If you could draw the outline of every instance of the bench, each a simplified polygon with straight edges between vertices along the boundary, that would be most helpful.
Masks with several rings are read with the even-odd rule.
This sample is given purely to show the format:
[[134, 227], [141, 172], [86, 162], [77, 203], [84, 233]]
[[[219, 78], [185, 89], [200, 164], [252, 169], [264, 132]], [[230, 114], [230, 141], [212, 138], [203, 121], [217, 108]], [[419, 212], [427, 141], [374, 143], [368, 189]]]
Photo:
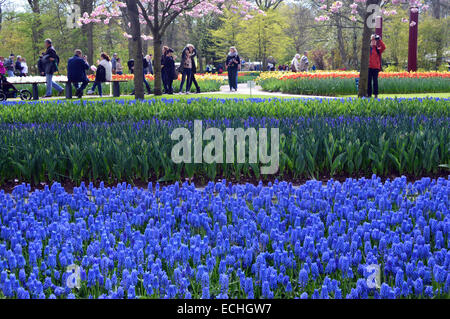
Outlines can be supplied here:
[[[120, 92], [120, 82], [129, 82], [126, 80], [114, 80], [110, 81], [102, 82], [102, 84], [105, 83], [112, 83], [112, 93], [113, 97], [120, 97], [121, 93]], [[62, 81], [60, 82], [65, 83], [65, 97], [68, 99], [72, 99], [73, 94], [72, 89], [72, 82], [66, 81]], [[89, 81], [92, 82], [94, 81]]]
[[[21, 85], [23, 84], [28, 85], [32, 84], [32, 100], [39, 100], [39, 96], [38, 87], [39, 84], [46, 84], [46, 80], [45, 77], [39, 77], [39, 80], [34, 77], [34, 81], [26, 81], [26, 77], [11, 77], [7, 78], [8, 82], [14, 85]], [[72, 99], [72, 82], [69, 82], [65, 76], [65, 79], [57, 78], [60, 76], [54, 76], [57, 77], [53, 79], [54, 82], [65, 83], [65, 97], [68, 99]], [[112, 93], [113, 97], [120, 97], [120, 82], [129, 82], [126, 80], [113, 80], [102, 83], [112, 83]]]

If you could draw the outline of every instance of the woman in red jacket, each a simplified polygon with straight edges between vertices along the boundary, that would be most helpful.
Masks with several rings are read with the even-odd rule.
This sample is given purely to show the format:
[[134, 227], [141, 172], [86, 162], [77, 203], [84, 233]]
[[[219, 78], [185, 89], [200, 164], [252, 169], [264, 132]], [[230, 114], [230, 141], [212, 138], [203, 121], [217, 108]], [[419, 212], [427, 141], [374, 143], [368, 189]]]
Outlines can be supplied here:
[[[381, 54], [385, 51], [386, 47], [382, 40], [381, 40], [379, 35], [372, 35], [371, 38], [370, 48], [369, 67], [368, 92], [368, 97], [371, 97], [373, 92], [376, 99], [378, 96], [378, 75], [381, 69]], [[372, 88], [372, 81], [373, 83], [373, 91]]]

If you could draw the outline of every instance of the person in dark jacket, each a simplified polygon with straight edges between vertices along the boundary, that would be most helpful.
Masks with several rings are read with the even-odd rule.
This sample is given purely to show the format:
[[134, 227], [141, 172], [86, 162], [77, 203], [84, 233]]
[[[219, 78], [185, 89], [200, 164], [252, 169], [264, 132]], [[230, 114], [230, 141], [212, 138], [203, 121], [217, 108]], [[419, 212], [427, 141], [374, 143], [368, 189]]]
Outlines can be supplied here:
[[46, 76], [47, 88], [45, 97], [52, 97], [52, 87], [59, 92], [59, 95], [62, 95], [64, 89], [59, 85], [52, 80], [54, 73], [58, 71], [59, 58], [52, 44], [51, 39], [46, 39], [45, 44], [46, 50], [42, 58], [43, 68]]
[[170, 47], [165, 46], [164, 45], [162, 49], [161, 64], [161, 74], [163, 85], [165, 89], [167, 95], [166, 86], [166, 80], [167, 76], [164, 68], [165, 64], [165, 60], [167, 56], [169, 48]]
[[[145, 77], [145, 72], [143, 72], [143, 81], [146, 87], [147, 91], [147, 92], [150, 96], [151, 92], [151, 88]], [[143, 71], [147, 66], [148, 68], [148, 62], [144, 56], [142, 55]], [[131, 94], [132, 95], [136, 94], [134, 88]], [[134, 61], [133, 64], [132, 68], [133, 72], [131, 73], [134, 73]]]
[[[86, 75], [86, 70], [90, 69], [89, 68], [89, 64], [87, 62], [87, 57], [82, 55], [82, 50], [77, 49], [74, 56], [69, 59], [67, 68], [68, 74], [68, 82], [73, 83], [76, 89], [76, 94], [78, 98], [81, 98], [84, 90], [88, 85], [89, 81]], [[81, 88], [79, 85], [80, 81], [82, 83]]]
[[241, 63], [240, 58], [237, 51], [235, 47], [231, 47], [226, 59], [226, 68], [228, 72], [228, 79], [231, 93], [233, 90], [237, 92], [238, 83], [237, 85], [238, 79], [238, 70], [240, 66]]
[[172, 95], [173, 93], [173, 81], [178, 75], [175, 68], [175, 63], [173, 58], [173, 54], [174, 50], [170, 48], [169, 47], [164, 55], [164, 66], [163, 71], [164, 85], [165, 93], [168, 94]]
[[10, 57], [7, 59], [5, 61], [4, 65], [6, 69], [8, 77], [13, 77], [15, 76], [14, 72], [15, 66], [14, 58], [15, 60], [15, 55], [11, 53]]
[[134, 59], [130, 59], [127, 63], [128, 69], [129, 67], [129, 72], [130, 74], [134, 74]]
[[39, 75], [44, 76], [45, 76], [45, 73], [43, 61], [42, 59], [44, 55], [44, 53], [41, 53], [41, 55], [39, 57], [37, 64]]
[[19, 55], [18, 54], [17, 59], [15, 63], [15, 71], [17, 76], [21, 77], [22, 75], [22, 70], [23, 68], [21, 64], [22, 60], [21, 61], [22, 57]]
[[200, 88], [195, 78], [196, 70], [195, 56], [196, 58], [197, 56], [197, 52], [195, 48], [192, 44], [187, 45], [189, 46], [191, 54], [192, 65], [192, 69], [191, 82], [195, 85], [196, 89], [196, 93], [200, 93]]
[[182, 76], [179, 92], [181, 95], [183, 92], [183, 86], [186, 80], [186, 89], [185, 94], [189, 94], [190, 92], [191, 87], [192, 83], [192, 66], [191, 51], [190, 49], [187, 45], [183, 50], [181, 58], [180, 69]]

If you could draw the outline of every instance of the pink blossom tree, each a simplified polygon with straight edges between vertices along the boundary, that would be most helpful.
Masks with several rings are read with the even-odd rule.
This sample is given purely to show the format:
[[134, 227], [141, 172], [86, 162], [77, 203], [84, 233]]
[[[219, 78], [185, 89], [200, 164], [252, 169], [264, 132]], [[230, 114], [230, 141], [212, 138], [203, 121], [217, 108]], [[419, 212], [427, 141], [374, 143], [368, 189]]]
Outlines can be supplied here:
[[[422, 0], [343, 0], [331, 2], [327, 0], [310, 0], [321, 13], [314, 19], [318, 22], [326, 23], [330, 21], [345, 21], [348, 23], [363, 25], [362, 46], [360, 62], [360, 74], [358, 94], [361, 97], [367, 95], [369, 55], [370, 49], [369, 43], [371, 34], [375, 25], [377, 16], [386, 17], [397, 14], [396, 6], [409, 6], [416, 10], [426, 11], [429, 6], [424, 4]], [[409, 21], [406, 17], [401, 20], [406, 23]], [[412, 23], [410, 27], [415, 26]]]
[[[122, 18], [126, 11], [129, 18], [128, 26], [132, 34], [124, 33], [124, 36], [133, 40], [135, 51], [134, 53], [136, 62], [141, 61], [142, 47], [142, 41], [152, 40], [154, 51], [154, 72], [155, 76], [154, 87], [154, 95], [162, 95], [161, 61], [162, 49], [162, 39], [168, 27], [178, 16], [187, 15], [194, 17], [201, 17], [207, 14], [222, 14], [222, 9], [225, 5], [234, 7], [241, 12], [243, 16], [249, 17], [260, 12], [255, 5], [245, 0], [235, 0], [231, 1], [219, 0], [105, 0], [105, 2], [94, 9], [91, 14], [85, 13], [80, 20], [80, 24], [94, 23], [100, 23], [109, 24], [111, 19], [121, 19], [122, 24], [124, 22]], [[135, 77], [136, 97], [138, 98], [143, 97], [143, 90], [142, 83], [138, 86], [138, 82], [142, 82], [142, 76], [141, 67], [136, 68], [140, 63], [135, 63]], [[141, 34], [141, 25], [148, 25], [151, 32], [150, 35]]]

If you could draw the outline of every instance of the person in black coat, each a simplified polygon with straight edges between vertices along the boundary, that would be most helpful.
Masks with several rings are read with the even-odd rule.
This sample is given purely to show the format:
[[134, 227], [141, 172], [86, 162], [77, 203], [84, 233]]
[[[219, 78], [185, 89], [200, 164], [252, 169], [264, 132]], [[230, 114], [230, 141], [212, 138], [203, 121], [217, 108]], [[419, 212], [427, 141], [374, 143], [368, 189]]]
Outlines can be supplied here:
[[238, 70], [241, 64], [239, 55], [235, 47], [231, 47], [226, 59], [226, 68], [228, 72], [228, 79], [229, 81], [230, 91], [237, 91], [238, 83]]
[[196, 70], [195, 57], [197, 56], [197, 52], [194, 46], [190, 44], [187, 46], [189, 46], [191, 54], [192, 66], [191, 78], [191, 82], [195, 85], [196, 89], [196, 93], [200, 93], [200, 88], [195, 78]]
[[[76, 89], [76, 95], [80, 98], [82, 97], [84, 89], [86, 88], [89, 83], [87, 76], [85, 71], [89, 69], [89, 65], [87, 62], [87, 57], [82, 55], [82, 50], [77, 49], [74, 56], [69, 59], [67, 68], [68, 72], [68, 82], [73, 83]], [[82, 83], [81, 88], [79, 85], [80, 81]]]
[[[169, 47], [165, 46], [163, 46], [161, 60], [161, 74], [163, 85], [166, 91], [166, 82], [167, 76], [164, 67], [165, 63], [165, 59], [166, 59], [168, 53]], [[166, 92], [167, 94], [167, 91]]]
[[132, 74], [134, 73], [134, 59], [130, 59], [127, 63], [127, 65], [129, 69], [129, 73]]
[[[148, 94], [151, 94], [151, 88], [145, 77], [145, 72], [143, 72], [143, 83], [145, 84], [147, 91]], [[148, 67], [148, 62], [144, 56], [142, 55], [143, 70], [146, 68], [144, 67]], [[130, 67], [130, 60], [128, 63], [130, 70], [133, 75], [134, 72], [134, 59], [133, 61], [131, 69]], [[136, 94], [134, 88], [131, 94], [132, 95]]]
[[47, 88], [45, 97], [52, 97], [52, 88], [56, 89], [60, 95], [63, 93], [64, 89], [52, 80], [54, 73], [58, 71], [59, 58], [52, 44], [51, 39], [46, 39], [45, 44], [46, 50], [42, 58], [43, 68], [46, 76]]
[[173, 54], [174, 50], [170, 48], [168, 48], [166, 52], [163, 56], [164, 58], [163, 63], [164, 61], [164, 66], [162, 72], [165, 93], [168, 94], [172, 95], [173, 93], [173, 82], [175, 78], [178, 78], [178, 73], [176, 72], [175, 63], [173, 58]]
[[18, 54], [17, 59], [15, 65], [16, 75], [20, 77], [24, 76], [22, 74], [22, 72], [23, 68], [21, 62], [21, 56], [19, 55]]

